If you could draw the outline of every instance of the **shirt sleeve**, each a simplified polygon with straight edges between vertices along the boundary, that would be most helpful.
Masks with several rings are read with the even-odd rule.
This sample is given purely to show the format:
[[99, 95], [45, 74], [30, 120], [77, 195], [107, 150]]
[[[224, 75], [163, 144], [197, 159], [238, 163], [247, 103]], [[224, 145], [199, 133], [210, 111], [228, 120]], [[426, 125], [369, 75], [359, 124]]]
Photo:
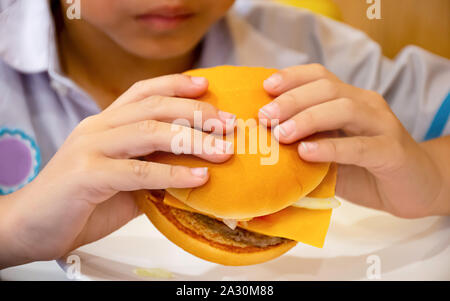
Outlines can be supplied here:
[[347, 25], [324, 18], [317, 17], [314, 26], [316, 34], [312, 38], [318, 48], [319, 53], [318, 60], [345, 82], [362, 88], [376, 91], [382, 95], [390, 105], [396, 115], [415, 139], [421, 141], [450, 134], [449, 116], [450, 112], [450, 61], [414, 46], [409, 46], [403, 49], [393, 61], [383, 57], [380, 46], [363, 33]]

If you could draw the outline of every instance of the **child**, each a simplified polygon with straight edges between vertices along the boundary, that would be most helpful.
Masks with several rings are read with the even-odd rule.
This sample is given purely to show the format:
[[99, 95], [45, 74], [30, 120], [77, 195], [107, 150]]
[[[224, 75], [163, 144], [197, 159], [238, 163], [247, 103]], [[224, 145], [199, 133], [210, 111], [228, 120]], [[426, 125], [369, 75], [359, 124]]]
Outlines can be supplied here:
[[[69, 20], [65, 15], [69, 7], [64, 0], [0, 0], [0, 185], [0, 268], [38, 260], [54, 259], [80, 246], [99, 239], [117, 229], [139, 214], [129, 191], [141, 189], [161, 189], [169, 187], [195, 187], [205, 183], [209, 176], [206, 169], [164, 165], [130, 159], [158, 150], [170, 152], [170, 122], [178, 118], [192, 119], [194, 110], [200, 110], [209, 118], [217, 118], [225, 123], [234, 118], [233, 112], [224, 112], [194, 99], [206, 91], [208, 84], [204, 78], [193, 78], [177, 74], [189, 69], [224, 64], [273, 67], [282, 70], [262, 83], [267, 92], [277, 98], [259, 111], [259, 120], [269, 126], [272, 119], [281, 120], [274, 132], [281, 143], [298, 143], [299, 157], [309, 161], [332, 161], [340, 163], [336, 194], [350, 201], [407, 218], [450, 214], [450, 135], [449, 112], [450, 62], [415, 47], [407, 47], [394, 62], [383, 58], [379, 47], [363, 34], [343, 24], [302, 11], [262, 1], [241, 0], [230, 10], [234, 0], [160, 0], [156, 1], [94, 0], [81, 2], [82, 19]], [[334, 131], [340, 135], [315, 142], [299, 141], [315, 132]], [[208, 161], [223, 162], [231, 156], [225, 153], [198, 154]]]

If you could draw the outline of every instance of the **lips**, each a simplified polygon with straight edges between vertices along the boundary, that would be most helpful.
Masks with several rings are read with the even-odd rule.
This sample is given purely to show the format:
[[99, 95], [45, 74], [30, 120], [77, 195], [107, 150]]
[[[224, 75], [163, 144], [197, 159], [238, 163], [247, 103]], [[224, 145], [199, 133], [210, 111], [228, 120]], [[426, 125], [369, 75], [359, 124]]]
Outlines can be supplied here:
[[182, 7], [174, 7], [164, 6], [166, 7], [161, 7], [150, 10], [147, 13], [139, 15], [136, 18], [138, 21], [154, 30], [161, 31], [170, 30], [175, 29], [194, 15], [194, 13], [186, 8]]

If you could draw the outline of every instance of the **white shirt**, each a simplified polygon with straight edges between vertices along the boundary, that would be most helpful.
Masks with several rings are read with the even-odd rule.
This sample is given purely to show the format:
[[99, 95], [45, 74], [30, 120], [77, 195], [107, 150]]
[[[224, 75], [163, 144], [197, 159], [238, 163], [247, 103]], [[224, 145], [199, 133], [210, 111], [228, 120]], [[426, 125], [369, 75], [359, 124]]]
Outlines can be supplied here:
[[[394, 61], [383, 57], [379, 46], [363, 33], [344, 24], [301, 10], [262, 1], [241, 0], [237, 2], [227, 16], [212, 27], [205, 38], [200, 60], [197, 67], [208, 67], [227, 64], [280, 68], [309, 63], [321, 63], [345, 82], [366, 89], [375, 90], [384, 96], [397, 116], [414, 138], [419, 141], [450, 134], [450, 123], [448, 119], [450, 112], [450, 61], [413, 46], [405, 48]], [[54, 26], [48, 0], [0, 0], [0, 155], [2, 151], [9, 156], [8, 163], [0, 156], [0, 194], [10, 193], [28, 183], [45, 165], [80, 121], [86, 117], [101, 111], [89, 95], [61, 72], [56, 45]], [[26, 152], [12, 151], [11, 142], [14, 138], [30, 148], [31, 163], [27, 165], [29, 170], [15, 172], [15, 177], [23, 179], [11, 183], [8, 178], [12, 171], [12, 161], [22, 162]]]

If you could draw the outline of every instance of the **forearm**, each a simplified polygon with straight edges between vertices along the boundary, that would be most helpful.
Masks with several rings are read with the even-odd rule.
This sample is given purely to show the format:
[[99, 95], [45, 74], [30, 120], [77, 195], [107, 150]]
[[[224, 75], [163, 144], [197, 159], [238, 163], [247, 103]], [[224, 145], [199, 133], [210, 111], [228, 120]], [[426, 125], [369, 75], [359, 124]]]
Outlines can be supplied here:
[[430, 210], [433, 215], [450, 215], [450, 136], [447, 136], [427, 141], [420, 144], [425, 151], [428, 155], [439, 171], [441, 180], [440, 191], [437, 198], [432, 202]]
[[19, 250], [17, 242], [17, 236], [15, 227], [14, 227], [16, 215], [15, 212], [16, 193], [6, 196], [1, 196], [0, 199], [0, 269], [12, 266], [23, 264], [29, 262], [25, 256]]

